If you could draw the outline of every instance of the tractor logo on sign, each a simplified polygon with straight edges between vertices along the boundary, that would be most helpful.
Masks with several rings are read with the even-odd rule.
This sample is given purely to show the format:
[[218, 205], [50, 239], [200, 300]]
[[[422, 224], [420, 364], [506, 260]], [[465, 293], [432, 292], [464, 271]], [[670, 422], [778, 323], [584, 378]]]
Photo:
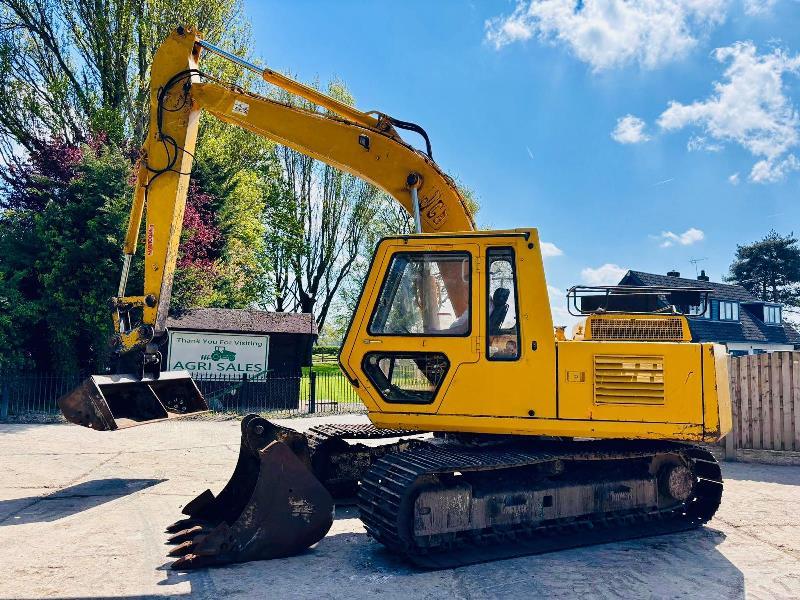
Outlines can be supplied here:
[[233, 362], [236, 357], [236, 353], [232, 352], [228, 350], [223, 346], [216, 346], [215, 349], [210, 356], [202, 356], [202, 359], [208, 360], [209, 358], [213, 361], [227, 360]]

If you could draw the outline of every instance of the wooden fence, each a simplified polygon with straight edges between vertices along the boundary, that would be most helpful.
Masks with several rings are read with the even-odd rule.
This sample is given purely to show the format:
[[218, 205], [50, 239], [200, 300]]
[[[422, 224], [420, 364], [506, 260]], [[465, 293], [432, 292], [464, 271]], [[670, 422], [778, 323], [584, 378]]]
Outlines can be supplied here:
[[723, 441], [726, 457], [735, 458], [741, 450], [800, 452], [800, 352], [774, 352], [766, 354], [731, 357], [729, 363], [731, 396], [733, 417], [733, 428]]

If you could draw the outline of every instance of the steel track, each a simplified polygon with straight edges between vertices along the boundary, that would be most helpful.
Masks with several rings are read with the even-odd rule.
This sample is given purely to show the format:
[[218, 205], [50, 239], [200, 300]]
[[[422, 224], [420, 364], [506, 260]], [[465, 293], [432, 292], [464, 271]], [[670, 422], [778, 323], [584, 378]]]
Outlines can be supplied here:
[[[358, 488], [358, 482], [369, 467], [377, 460], [386, 454], [402, 452], [415, 445], [416, 440], [402, 439], [426, 432], [400, 429], [380, 429], [371, 424], [326, 424], [313, 427], [305, 432], [309, 450], [312, 471], [340, 504], [353, 504]], [[373, 440], [385, 438], [401, 438], [394, 443], [372, 446], [364, 445], [356, 440]], [[351, 444], [348, 440], [356, 441]]]
[[[532, 443], [505, 449], [476, 449], [460, 447], [439, 447], [429, 444], [380, 458], [364, 475], [359, 489], [358, 502], [362, 520], [371, 536], [392, 550], [403, 555], [416, 565], [428, 568], [448, 568], [581, 546], [683, 531], [699, 527], [712, 518], [721, 501], [722, 483], [720, 468], [712, 454], [703, 448], [672, 442], [602, 441], [598, 442], [564, 442], [546, 447]], [[624, 513], [591, 515], [580, 519], [557, 520], [538, 525], [526, 525], [462, 532], [445, 548], [424, 548], [415, 543], [411, 529], [416, 487], [427, 476], [525, 467], [555, 461], [598, 461], [598, 470], [611, 461], [642, 458], [663, 453], [681, 454], [690, 466], [696, 479], [692, 494], [685, 502], [666, 509]]]

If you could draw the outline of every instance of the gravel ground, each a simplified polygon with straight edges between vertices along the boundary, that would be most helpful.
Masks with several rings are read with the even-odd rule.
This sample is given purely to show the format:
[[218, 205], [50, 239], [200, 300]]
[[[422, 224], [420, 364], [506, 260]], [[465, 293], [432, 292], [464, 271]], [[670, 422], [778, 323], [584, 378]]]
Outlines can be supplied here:
[[[164, 526], [179, 517], [180, 506], [207, 487], [217, 491], [231, 474], [238, 453], [239, 431], [238, 421], [162, 423], [113, 433], [100, 433], [65, 425], [0, 425], [0, 569], [0, 598], [143, 598], [192, 597], [215, 599], [263, 597], [288, 598], [484, 598], [532, 597], [565, 598], [799, 598], [800, 590], [800, 467], [731, 463], [723, 464], [726, 488], [722, 506], [709, 526], [692, 532], [579, 549], [436, 572], [418, 571], [399, 561], [366, 536], [354, 509], [340, 508], [330, 534], [303, 556], [186, 573], [171, 572], [167, 565]], [[330, 416], [325, 422], [365, 422], [363, 415]], [[284, 422], [303, 429], [324, 420], [308, 418]]]

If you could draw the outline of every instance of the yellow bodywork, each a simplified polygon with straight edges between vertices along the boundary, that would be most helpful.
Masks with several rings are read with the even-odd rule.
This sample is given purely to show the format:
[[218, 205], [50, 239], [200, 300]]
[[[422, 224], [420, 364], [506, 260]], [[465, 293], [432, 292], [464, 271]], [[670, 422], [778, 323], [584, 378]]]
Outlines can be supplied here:
[[[379, 113], [362, 113], [268, 69], [259, 71], [264, 79], [329, 110], [325, 113], [293, 108], [220, 82], [199, 72], [200, 48], [210, 49], [196, 32], [179, 28], [158, 49], [152, 68], [150, 128], [142, 153], [125, 249], [126, 260], [116, 304], [115, 325], [121, 351], [142, 348], [157, 362], [157, 341], [163, 337], [199, 120], [201, 110], [363, 178], [389, 193], [412, 214], [418, 205], [422, 234], [386, 239], [380, 242], [340, 355], [341, 365], [377, 426], [442, 431], [576, 437], [664, 439], [717, 441], [731, 426], [726, 355], [720, 346], [690, 343], [686, 317], [591, 316], [583, 339], [567, 340], [554, 332], [538, 234], [535, 229], [475, 232], [473, 219], [454, 183], [428, 156], [405, 143], [392, 125], [401, 123]], [[464, 328], [460, 334], [370, 333], [372, 320], [394, 256], [402, 255], [411, 261], [427, 252], [459, 257], [459, 262], [443, 263], [435, 274], [425, 265], [420, 273], [421, 288], [406, 300], [406, 308], [425, 305], [423, 321]], [[401, 357], [412, 371], [422, 358], [436, 357], [425, 376], [438, 382], [435, 388], [416, 395], [413, 403], [391, 400], [373, 382], [395, 368], [381, 363], [383, 355]], [[487, 265], [489, 257], [503, 257], [515, 280], [513, 296], [503, 301], [517, 311], [515, 329], [488, 336], [490, 324]], [[128, 267], [145, 215], [144, 294], [124, 295]], [[673, 336], [666, 341], [644, 341], [637, 327], [644, 324], [657, 334]], [[602, 327], [607, 335], [626, 335], [635, 339], [596, 340]], [[132, 324], [131, 308], [142, 308], [142, 320]], [[439, 315], [444, 297], [449, 300], [446, 316]]]
[[[430, 429], [442, 431], [606, 438], [626, 438], [716, 441], [730, 429], [730, 406], [725, 349], [720, 345], [679, 342], [558, 340], [554, 335], [537, 231], [533, 229], [496, 232], [476, 232], [456, 236], [424, 235], [387, 239], [380, 243], [340, 356], [341, 365], [353, 382], [374, 423], [382, 427]], [[461, 337], [382, 335], [370, 334], [368, 325], [393, 255], [412, 252], [467, 252], [471, 257], [471, 334]], [[520, 345], [519, 359], [499, 362], [487, 359], [487, 276], [485, 256], [489, 248], [511, 247], [516, 260]], [[428, 404], [387, 402], [381, 391], [364, 372], [365, 359], [376, 352], [387, 355], [420, 352], [445, 354], [450, 364], [433, 400]], [[678, 332], [688, 330], [685, 317], [676, 316], [684, 322]]]

